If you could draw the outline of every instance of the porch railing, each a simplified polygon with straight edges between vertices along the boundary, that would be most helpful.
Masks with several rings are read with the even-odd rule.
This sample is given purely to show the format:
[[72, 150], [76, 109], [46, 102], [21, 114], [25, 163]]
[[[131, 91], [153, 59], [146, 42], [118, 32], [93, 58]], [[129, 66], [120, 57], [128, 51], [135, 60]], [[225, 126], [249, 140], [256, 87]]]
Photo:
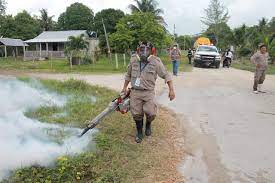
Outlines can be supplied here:
[[32, 59], [47, 58], [65, 58], [65, 52], [63, 51], [40, 51], [42, 52], [38, 51], [25, 51], [25, 59]]

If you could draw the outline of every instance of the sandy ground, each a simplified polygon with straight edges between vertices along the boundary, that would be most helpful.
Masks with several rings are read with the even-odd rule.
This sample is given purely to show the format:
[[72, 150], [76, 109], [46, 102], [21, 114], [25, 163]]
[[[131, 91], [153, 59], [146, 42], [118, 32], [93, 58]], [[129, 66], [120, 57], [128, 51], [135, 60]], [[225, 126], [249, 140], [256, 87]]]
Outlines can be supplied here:
[[275, 136], [275, 76], [267, 76], [264, 86], [267, 93], [256, 95], [252, 93], [252, 85], [253, 73], [234, 69], [196, 69], [192, 73], [184, 73], [175, 80], [177, 100], [173, 102], [167, 102], [165, 95], [159, 99], [160, 103], [176, 112], [182, 118], [181, 123], [185, 130], [185, 148], [188, 155], [182, 163], [179, 169], [185, 176], [186, 182], [197, 183], [253, 183], [264, 183], [275, 182], [275, 147], [273, 143]]
[[[167, 101], [167, 90], [162, 80], [158, 79], [157, 90], [158, 100], [160, 104], [174, 111], [181, 122], [175, 128], [179, 131], [184, 131], [181, 138], [175, 139], [179, 145], [184, 144], [185, 154], [183, 160], [178, 169], [185, 177], [184, 182], [197, 183], [264, 183], [275, 182], [275, 149], [272, 142], [275, 137], [275, 76], [268, 76], [264, 85], [267, 93], [256, 95], [252, 93], [252, 87], [253, 73], [234, 69], [196, 69], [192, 72], [182, 74], [174, 79], [177, 97], [175, 101], [171, 102]], [[0, 74], [20, 76], [24, 75], [32, 77], [62, 80], [71, 78], [84, 80], [91, 84], [104, 86], [119, 91], [123, 83], [123, 74], [109, 75], [90, 75], [68, 74], [54, 74], [6, 72], [0, 71]]]

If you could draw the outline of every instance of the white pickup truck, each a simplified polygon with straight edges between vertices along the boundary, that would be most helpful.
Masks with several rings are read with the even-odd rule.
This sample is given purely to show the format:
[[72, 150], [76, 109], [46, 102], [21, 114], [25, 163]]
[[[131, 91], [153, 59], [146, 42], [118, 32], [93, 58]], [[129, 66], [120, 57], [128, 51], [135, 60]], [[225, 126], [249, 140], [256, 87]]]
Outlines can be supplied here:
[[214, 46], [202, 45], [198, 47], [194, 55], [194, 67], [198, 67], [205, 66], [210, 67], [215, 66], [213, 67], [219, 68], [220, 66], [221, 60], [221, 56], [218, 51], [218, 49]]

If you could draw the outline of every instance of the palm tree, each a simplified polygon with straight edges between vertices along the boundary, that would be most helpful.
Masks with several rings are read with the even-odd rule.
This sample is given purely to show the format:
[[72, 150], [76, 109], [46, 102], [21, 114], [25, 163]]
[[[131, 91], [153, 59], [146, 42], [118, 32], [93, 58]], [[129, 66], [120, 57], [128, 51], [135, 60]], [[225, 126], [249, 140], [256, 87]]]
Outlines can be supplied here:
[[54, 25], [52, 18], [55, 16], [49, 16], [47, 10], [45, 9], [41, 9], [40, 12], [41, 16], [40, 17], [40, 22], [41, 26], [44, 31], [48, 31], [53, 29], [53, 23]]
[[268, 28], [268, 20], [265, 18], [263, 18], [259, 21], [258, 28], [261, 34], [262, 33], [266, 33], [266, 32]]
[[160, 15], [164, 13], [162, 9], [158, 8], [157, 9], [158, 3], [157, 4], [156, 0], [133, 0], [136, 2], [136, 6], [135, 4], [131, 4], [129, 5], [129, 9], [130, 9], [132, 13], [140, 12], [147, 13], [152, 13], [156, 18], [156, 19], [160, 24], [165, 25], [167, 25], [166, 24], [163, 17]]
[[85, 39], [84, 35], [82, 34], [79, 36], [75, 36], [77, 37], [71, 36], [69, 38], [69, 42], [66, 47], [66, 52], [69, 53], [71, 65], [75, 65], [77, 62], [79, 66], [80, 64], [80, 58], [82, 54], [82, 52], [80, 51], [87, 50], [88, 48], [88, 43]]

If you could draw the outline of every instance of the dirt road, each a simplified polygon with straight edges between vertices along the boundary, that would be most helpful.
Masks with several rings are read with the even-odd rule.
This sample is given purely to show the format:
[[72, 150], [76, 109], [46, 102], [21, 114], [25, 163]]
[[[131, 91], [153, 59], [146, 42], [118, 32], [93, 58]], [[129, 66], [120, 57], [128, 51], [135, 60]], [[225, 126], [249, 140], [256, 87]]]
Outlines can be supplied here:
[[185, 148], [188, 155], [184, 160], [180, 166], [179, 170], [183, 173], [186, 178], [186, 182], [197, 183], [244, 183], [249, 182], [262, 183], [275, 182], [275, 147], [273, 141], [275, 138], [275, 76], [268, 76], [264, 85], [267, 93], [256, 95], [252, 93], [252, 84], [253, 74], [249, 72], [233, 69], [195, 69], [190, 73], [185, 73], [177, 78], [175, 80], [177, 99], [173, 102], [167, 102], [165, 93], [160, 97], [159, 102], [163, 105], [175, 111], [178, 115], [182, 117], [181, 124], [185, 130]]
[[[24, 72], [18, 71], [0, 70], [0, 75], [5, 76], [11, 76], [22, 77], [22, 76], [34, 78], [45, 79], [51, 79], [64, 81], [65, 80], [71, 79], [82, 80], [92, 85], [97, 85], [109, 88], [120, 92], [123, 86], [124, 78], [124, 74], [68, 74], [64, 74], [44, 73], [36, 73]], [[156, 92], [159, 93], [162, 91], [165, 86], [164, 81], [163, 81], [159, 79], [158, 81], [157, 79]]]
[[[193, 72], [182, 74], [174, 80], [175, 84], [177, 99], [172, 102], [168, 102], [167, 97], [167, 90], [163, 90], [165, 86], [162, 80], [158, 80], [157, 90], [159, 103], [175, 111], [180, 119], [180, 126], [176, 129], [184, 129], [185, 136], [178, 139], [179, 143], [184, 143], [187, 156], [185, 156], [183, 162], [179, 165], [179, 169], [185, 177], [187, 183], [264, 183], [275, 182], [275, 147], [272, 140], [275, 139], [275, 76], [268, 76], [264, 85], [267, 93], [256, 95], [252, 93], [252, 85], [253, 73], [234, 69], [194, 69]], [[62, 80], [71, 78], [84, 80], [91, 84], [95, 84], [105, 86], [119, 91], [122, 86], [123, 80], [123, 75], [93, 75], [63, 74], [35, 74], [25, 73], [26, 76]], [[0, 74], [9, 75], [22, 75], [22, 73], [5, 73], [1, 72]]]

